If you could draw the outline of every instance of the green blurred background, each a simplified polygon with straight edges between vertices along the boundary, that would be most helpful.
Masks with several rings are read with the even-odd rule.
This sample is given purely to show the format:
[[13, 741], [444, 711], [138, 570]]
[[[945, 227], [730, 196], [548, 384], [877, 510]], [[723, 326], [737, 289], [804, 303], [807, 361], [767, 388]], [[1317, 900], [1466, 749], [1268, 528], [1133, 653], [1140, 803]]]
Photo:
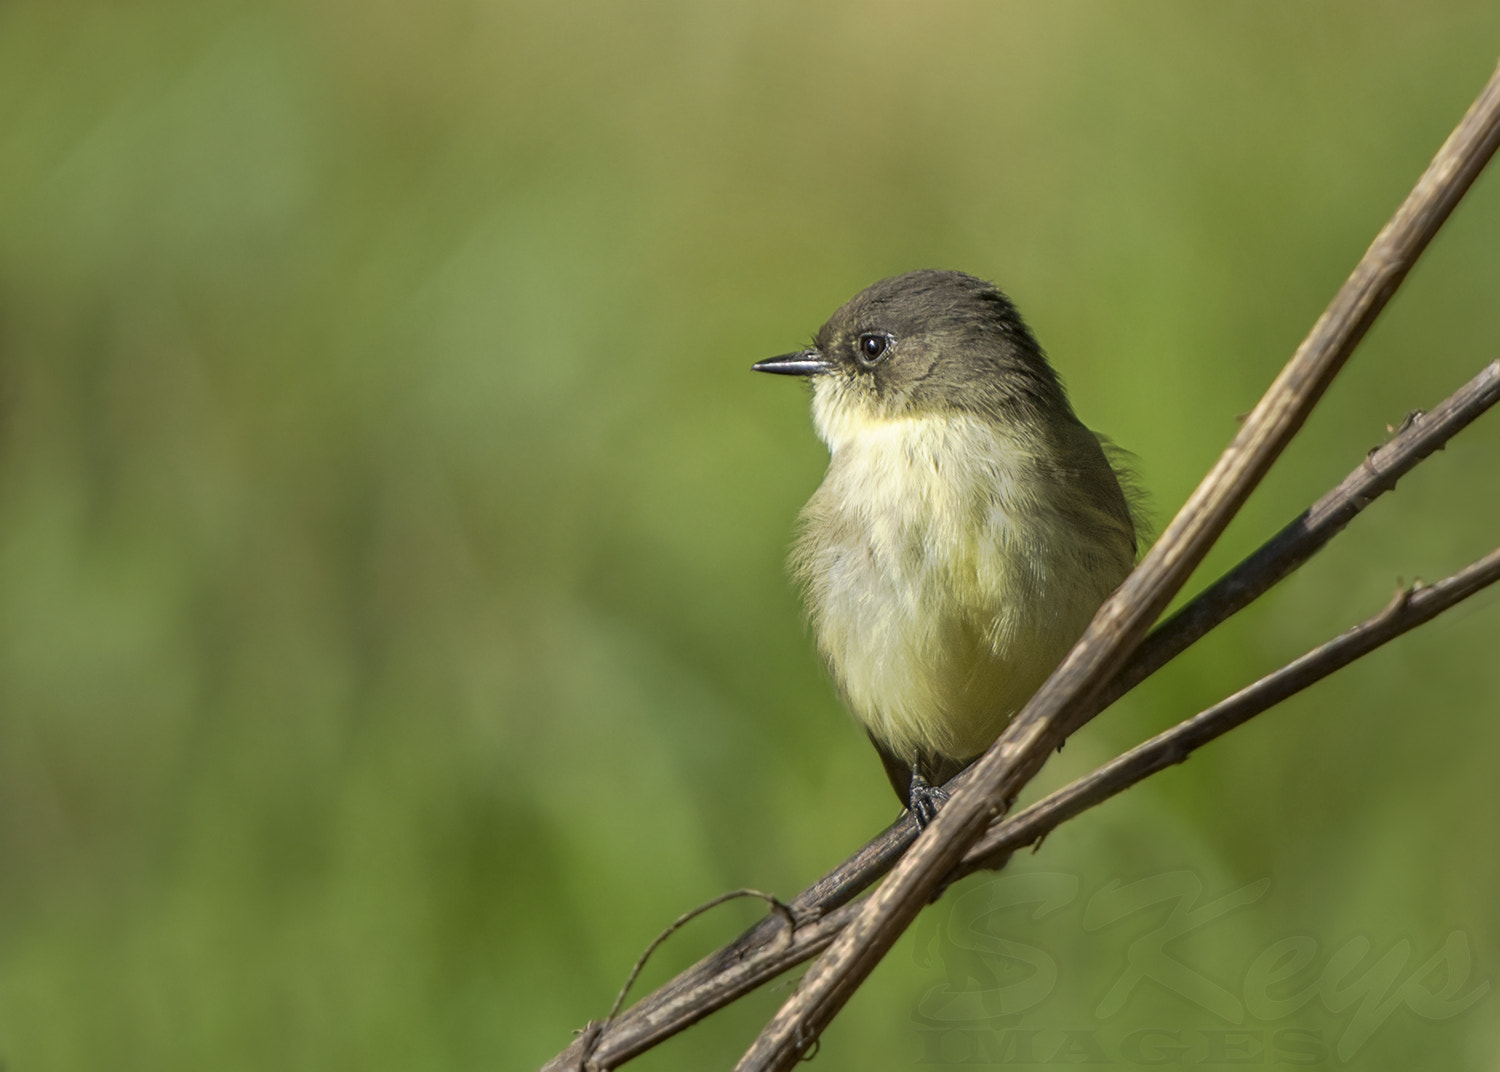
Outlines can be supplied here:
[[[749, 374], [751, 361], [799, 346], [837, 304], [874, 279], [919, 266], [957, 267], [999, 281], [1026, 312], [1088, 421], [1134, 452], [1160, 527], [1215, 456], [1484, 82], [1500, 52], [1500, 8], [1491, 0], [1434, 4], [771, 4], [179, 3], [12, 3], [0, 8], [0, 1052], [6, 1070], [528, 1068], [605, 1010], [641, 947], [682, 909], [738, 885], [793, 894], [895, 816], [895, 800], [818, 668], [781, 563], [796, 513], [826, 461], [795, 386]], [[982, 879], [931, 909], [824, 1038], [820, 1069], [987, 1062], [1004, 1029], [1040, 1030], [1036, 1061], [1145, 1064], [1131, 1033], [1178, 1032], [1183, 1066], [1254, 1052], [1259, 1066], [1493, 1068], [1500, 1059], [1500, 860], [1493, 829], [1500, 806], [1500, 599], [1491, 592], [1056, 834], [1004, 880], [1064, 878], [1077, 893], [1043, 923], [957, 910], [1008, 886]], [[1376, 611], [1401, 579], [1438, 579], [1496, 545], [1500, 417], [1491, 415], [1424, 466], [1301, 573], [1079, 736], [1043, 777], [1054, 786]], [[1412, 408], [1434, 404], [1500, 352], [1500, 176], [1483, 177], [1204, 572], [1224, 567], [1340, 478]], [[639, 1061], [642, 1069], [728, 1067], [787, 990], [749, 999]], [[1246, 903], [1166, 947], [1196, 978], [1155, 967], [1109, 1004], [1157, 927], [1246, 887]], [[998, 934], [1045, 947], [1061, 971], [1044, 1000], [1018, 1013], [997, 997], [1012, 967]], [[743, 903], [689, 927], [646, 973], [646, 987], [729, 937], [758, 914]], [[1272, 1007], [1247, 999], [1250, 967], [1292, 938], [1315, 952]], [[1107, 926], [1094, 898], [1146, 878], [1175, 893]], [[959, 995], [980, 1013], [927, 1016]]]

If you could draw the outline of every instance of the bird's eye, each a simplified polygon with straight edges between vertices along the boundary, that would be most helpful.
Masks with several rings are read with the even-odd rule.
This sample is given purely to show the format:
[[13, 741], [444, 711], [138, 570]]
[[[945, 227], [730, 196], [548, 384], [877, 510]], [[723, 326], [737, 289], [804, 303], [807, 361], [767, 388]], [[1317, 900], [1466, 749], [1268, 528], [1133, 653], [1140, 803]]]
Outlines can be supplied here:
[[893, 340], [889, 335], [882, 333], [865, 333], [859, 337], [856, 349], [856, 356], [860, 363], [867, 368], [872, 367], [886, 356]]

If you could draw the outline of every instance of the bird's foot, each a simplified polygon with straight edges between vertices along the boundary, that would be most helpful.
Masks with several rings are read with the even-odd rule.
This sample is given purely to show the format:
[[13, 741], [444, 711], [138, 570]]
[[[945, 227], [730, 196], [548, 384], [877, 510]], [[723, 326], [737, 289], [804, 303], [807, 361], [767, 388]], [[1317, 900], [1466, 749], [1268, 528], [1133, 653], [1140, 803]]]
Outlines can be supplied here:
[[948, 801], [950, 795], [941, 787], [932, 785], [918, 772], [913, 769], [908, 796], [908, 808], [916, 820], [919, 830], [924, 829], [936, 816], [941, 807]]

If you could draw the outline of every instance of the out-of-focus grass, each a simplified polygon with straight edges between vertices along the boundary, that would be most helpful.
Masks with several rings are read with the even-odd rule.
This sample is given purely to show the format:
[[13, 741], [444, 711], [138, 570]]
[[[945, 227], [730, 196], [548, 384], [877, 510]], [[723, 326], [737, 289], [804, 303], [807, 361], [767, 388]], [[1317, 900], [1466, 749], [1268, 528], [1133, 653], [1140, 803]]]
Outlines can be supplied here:
[[[874, 278], [925, 264], [996, 278], [1019, 301], [1070, 383], [1078, 410], [1137, 455], [1163, 521], [1232, 431], [1482, 83], [1500, 42], [1500, 10], [1490, 5], [15, 4], [0, 11], [0, 1057], [14, 1070], [528, 1067], [603, 1012], [636, 953], [666, 920], [725, 887], [794, 892], [894, 812], [868, 751], [818, 672], [779, 560], [823, 462], [800, 395], [747, 372], [751, 361], [795, 346], [841, 301]], [[1405, 947], [1387, 1011], [1353, 1055], [1358, 1068], [1488, 1066], [1496, 998], [1480, 990], [1500, 958], [1500, 869], [1491, 850], [1500, 673], [1492, 595], [1289, 705], [1060, 834], [1019, 873], [1074, 877], [1080, 905], [1111, 882], [1187, 875], [1207, 900], [1269, 878], [1261, 898], [1172, 949], [1242, 999], [1247, 964], [1288, 935], [1310, 937], [1321, 959], [1364, 935], [1372, 953], [1300, 1006], [1229, 1019], [1152, 977], [1110, 1012], [1102, 1001], [1138, 934], [1081, 917], [1045, 933], [1064, 973], [1040, 1007], [974, 1026], [930, 1050], [934, 1024], [919, 1019], [943, 974], [927, 947], [956, 910], [941, 904], [833, 1028], [817, 1061], [827, 1069], [960, 1060], [973, 1038], [1023, 1026], [1089, 1033], [1111, 1060], [1141, 1030], [1175, 1030], [1211, 1059], [1213, 1030], [1249, 1030], [1277, 1065], [1276, 1031], [1304, 1031], [1332, 1063], [1363, 1006], [1352, 983]], [[1500, 529], [1493, 416], [1404, 483], [1325, 556], [1081, 737], [1053, 781], [1194, 710], [1380, 606], [1398, 579], [1445, 575], [1492, 547]], [[1495, 355], [1500, 182], [1481, 180], [1212, 564], [1225, 565], [1358, 462], [1413, 407], [1431, 405]], [[781, 996], [761, 996], [652, 1054], [642, 1068], [723, 1066]], [[731, 909], [685, 933], [647, 976], [663, 978], [749, 918]], [[1397, 984], [1454, 987], [1451, 1003], [1416, 1007]], [[1422, 962], [1458, 937], [1469, 965]]]

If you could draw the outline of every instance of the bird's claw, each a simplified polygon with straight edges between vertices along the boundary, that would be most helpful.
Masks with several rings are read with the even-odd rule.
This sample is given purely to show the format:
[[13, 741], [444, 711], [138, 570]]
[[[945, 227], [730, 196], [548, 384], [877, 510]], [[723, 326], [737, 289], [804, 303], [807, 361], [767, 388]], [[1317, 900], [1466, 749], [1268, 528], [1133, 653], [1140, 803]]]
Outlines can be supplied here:
[[909, 790], [908, 809], [916, 820], [919, 830], [924, 829], [934, 819], [941, 808], [949, 799], [949, 795], [942, 787], [930, 785], [919, 773], [913, 772]]

